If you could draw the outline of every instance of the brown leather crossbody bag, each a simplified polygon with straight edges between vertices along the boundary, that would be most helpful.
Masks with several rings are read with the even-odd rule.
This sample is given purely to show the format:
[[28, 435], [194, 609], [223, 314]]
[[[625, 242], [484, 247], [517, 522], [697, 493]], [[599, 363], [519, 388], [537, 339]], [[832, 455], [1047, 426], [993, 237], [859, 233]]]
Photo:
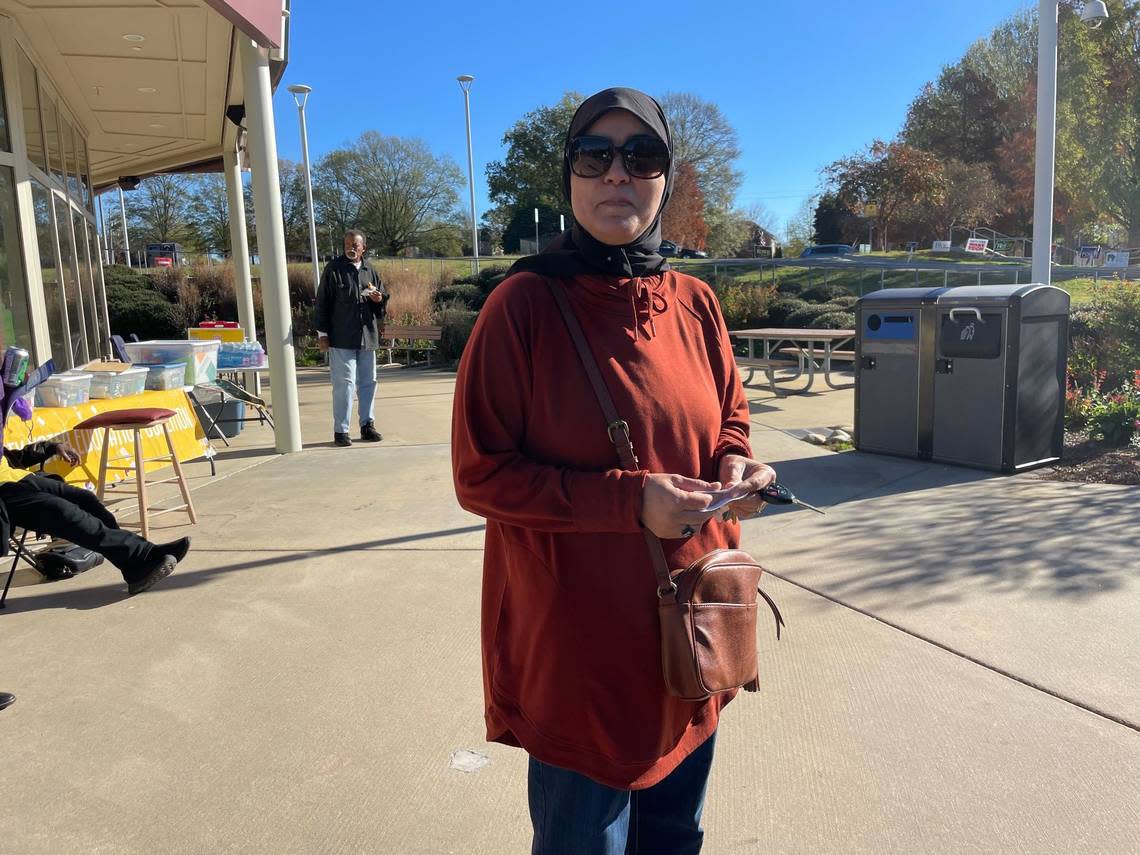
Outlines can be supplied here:
[[[687, 700], [699, 701], [718, 693], [743, 687], [746, 691], [758, 691], [757, 622], [757, 593], [762, 597], [775, 615], [777, 639], [784, 621], [774, 601], [758, 587], [764, 569], [744, 550], [717, 549], [702, 556], [684, 569], [670, 571], [659, 539], [652, 531], [642, 527], [657, 580], [658, 605], [663, 676], [669, 693]], [[547, 280], [606, 419], [608, 433], [623, 468], [635, 472], [639, 467], [631, 442], [628, 424], [620, 418], [560, 282]]]

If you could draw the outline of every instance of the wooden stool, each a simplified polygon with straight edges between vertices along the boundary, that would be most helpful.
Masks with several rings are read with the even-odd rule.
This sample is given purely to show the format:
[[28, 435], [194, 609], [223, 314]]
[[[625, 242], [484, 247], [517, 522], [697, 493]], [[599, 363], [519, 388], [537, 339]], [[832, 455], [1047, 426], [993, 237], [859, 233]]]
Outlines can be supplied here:
[[[196, 516], [189, 490], [166, 423], [176, 413], [168, 409], [158, 408], [142, 408], [104, 412], [83, 421], [75, 426], [74, 430], [103, 430], [103, 443], [96, 495], [102, 501], [107, 487], [107, 471], [112, 470], [128, 472], [133, 471], [141, 524], [141, 536], [149, 540], [149, 527], [147, 495], [147, 486], [177, 481], [185, 504], [160, 510], [155, 514], [184, 510], [188, 513], [191, 523], [196, 525]], [[134, 460], [132, 465], [115, 465], [108, 462], [112, 431], [133, 431]], [[141, 431], [156, 426], [161, 426], [169, 453], [149, 458], [143, 458]], [[176, 475], [170, 478], [148, 481], [145, 475], [145, 463], [162, 461], [172, 463]]]

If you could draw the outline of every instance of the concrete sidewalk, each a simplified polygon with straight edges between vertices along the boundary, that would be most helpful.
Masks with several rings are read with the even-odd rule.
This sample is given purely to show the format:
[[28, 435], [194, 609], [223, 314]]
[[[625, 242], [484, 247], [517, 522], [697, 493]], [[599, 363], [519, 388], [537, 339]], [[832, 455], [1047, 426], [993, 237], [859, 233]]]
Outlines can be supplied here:
[[[1, 615], [0, 686], [20, 699], [0, 716], [0, 746], [9, 785], [0, 815], [0, 850], [24, 853], [282, 852], [519, 853], [529, 850], [524, 753], [483, 742], [478, 623], [483, 522], [458, 508], [451, 490], [448, 443], [453, 374], [415, 370], [382, 374], [377, 418], [385, 443], [331, 449], [328, 387], [319, 371], [302, 371], [302, 412], [307, 451], [286, 458], [270, 454], [268, 430], [250, 427], [219, 459], [219, 476], [195, 476], [198, 527], [164, 529], [161, 536], [192, 532], [196, 548], [174, 576], [150, 593], [127, 600], [114, 569], [103, 567], [63, 583], [39, 584], [24, 574]], [[765, 583], [788, 619], [789, 632], [778, 645], [763, 626], [763, 692], [738, 698], [725, 712], [706, 814], [707, 852], [1132, 852], [1140, 850], [1140, 643], [1140, 588], [1134, 542], [1140, 515], [1140, 489], [1065, 485], [814, 448], [786, 431], [850, 421], [849, 391], [778, 400], [752, 388], [754, 445], [805, 499], [828, 507], [829, 517], [782, 509], [745, 523], [745, 543], [778, 575]]]

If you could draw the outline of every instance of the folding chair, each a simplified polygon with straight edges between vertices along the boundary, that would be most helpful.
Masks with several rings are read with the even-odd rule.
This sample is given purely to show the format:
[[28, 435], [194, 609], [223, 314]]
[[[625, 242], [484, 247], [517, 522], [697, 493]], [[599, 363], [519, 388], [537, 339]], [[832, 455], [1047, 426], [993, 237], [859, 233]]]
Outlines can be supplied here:
[[0, 608], [5, 608], [7, 595], [15, 572], [21, 559], [25, 561], [38, 571], [39, 567], [35, 555], [25, 548], [25, 544], [29, 531], [24, 529], [17, 540], [14, 529], [9, 539], [9, 543], [14, 555], [2, 596], [0, 594]]

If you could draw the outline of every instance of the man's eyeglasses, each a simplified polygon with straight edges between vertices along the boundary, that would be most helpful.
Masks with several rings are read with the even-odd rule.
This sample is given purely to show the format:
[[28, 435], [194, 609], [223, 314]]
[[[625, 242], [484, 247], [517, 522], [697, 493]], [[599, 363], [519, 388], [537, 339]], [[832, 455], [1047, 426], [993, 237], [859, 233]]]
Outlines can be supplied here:
[[656, 137], [648, 135], [635, 135], [618, 148], [608, 137], [593, 135], [583, 135], [572, 140], [569, 147], [569, 160], [572, 173], [583, 178], [594, 178], [604, 176], [613, 164], [616, 152], [620, 153], [625, 170], [631, 177], [642, 179], [653, 179], [662, 175], [669, 165], [669, 152], [665, 143]]

